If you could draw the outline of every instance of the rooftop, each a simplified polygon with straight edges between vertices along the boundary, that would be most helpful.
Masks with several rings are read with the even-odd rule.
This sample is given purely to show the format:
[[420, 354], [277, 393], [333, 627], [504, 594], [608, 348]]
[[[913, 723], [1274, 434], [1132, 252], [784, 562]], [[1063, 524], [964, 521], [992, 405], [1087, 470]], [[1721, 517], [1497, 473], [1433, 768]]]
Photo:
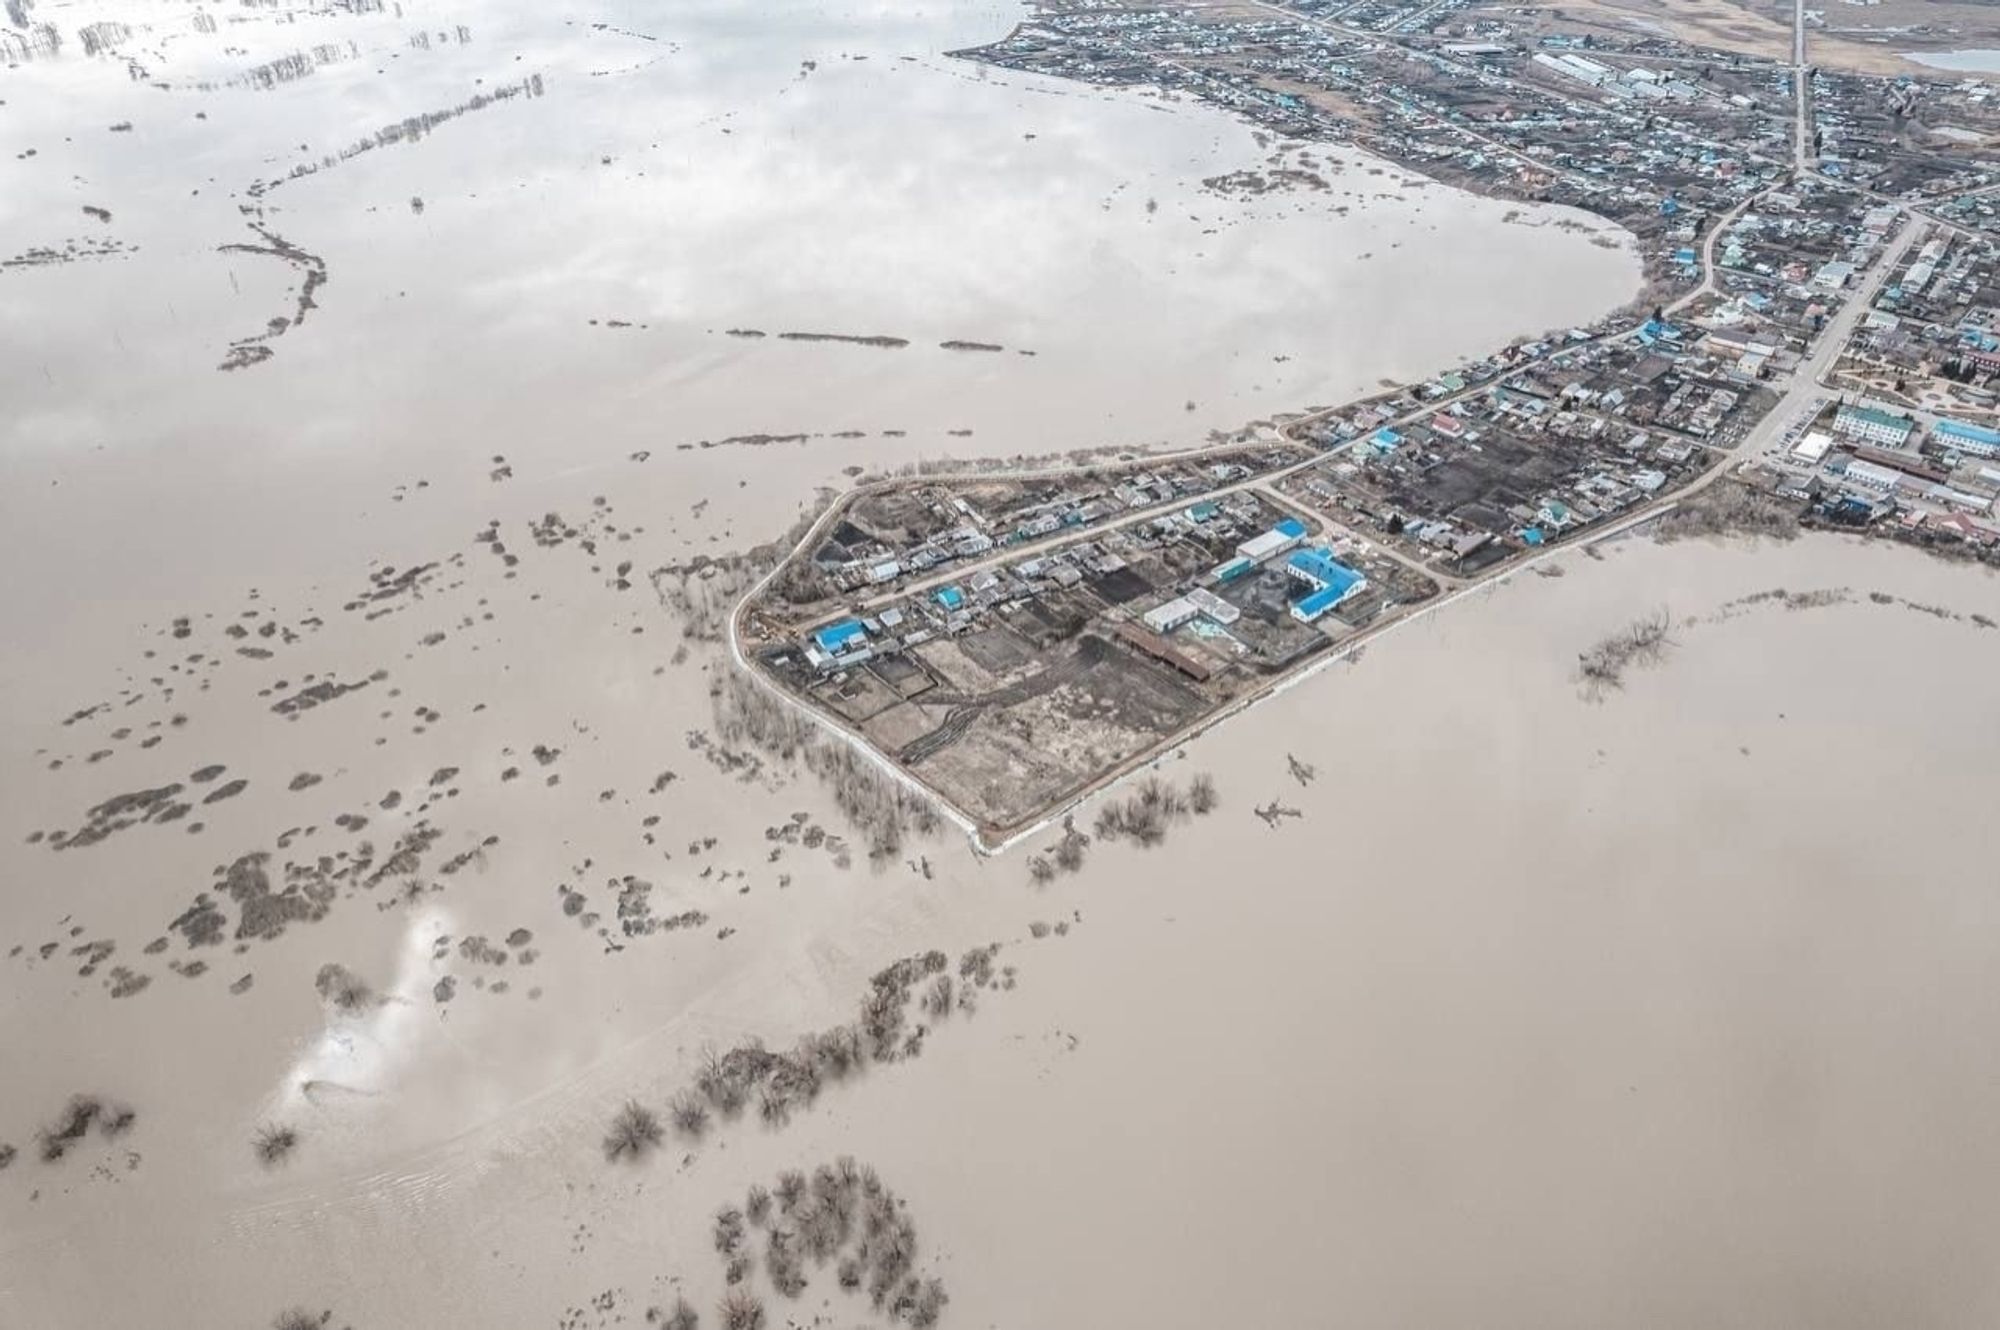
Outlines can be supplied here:
[[2000, 432], [1987, 427], [1945, 418], [1939, 419], [1935, 427], [1935, 432], [1946, 437], [1963, 439], [1990, 444], [2000, 444]]
[[822, 650], [836, 652], [866, 635], [866, 628], [858, 618], [848, 617], [827, 625], [814, 632], [813, 639]]
[[1853, 405], [1841, 407], [1840, 415], [1844, 418], [1857, 419], [1866, 423], [1892, 428], [1909, 429], [1913, 423], [1910, 419], [1876, 407]]

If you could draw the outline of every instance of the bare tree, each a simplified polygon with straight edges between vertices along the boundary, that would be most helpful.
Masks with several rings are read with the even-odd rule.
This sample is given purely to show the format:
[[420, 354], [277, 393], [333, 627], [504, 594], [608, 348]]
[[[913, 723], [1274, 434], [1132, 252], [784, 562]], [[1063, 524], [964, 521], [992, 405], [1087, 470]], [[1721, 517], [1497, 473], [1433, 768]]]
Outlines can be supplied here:
[[740, 1247], [745, 1236], [745, 1221], [743, 1212], [732, 1205], [718, 1212], [714, 1226], [714, 1244], [717, 1251], [725, 1256], [734, 1255]]
[[258, 1128], [253, 1138], [253, 1151], [260, 1162], [267, 1166], [274, 1166], [285, 1161], [299, 1142], [297, 1133], [291, 1126], [270, 1122]]
[[746, 1288], [736, 1287], [726, 1292], [718, 1305], [718, 1313], [724, 1330], [761, 1330], [765, 1322], [765, 1312], [763, 1302]]
[[687, 1137], [698, 1139], [704, 1134], [710, 1123], [710, 1113], [706, 1104], [694, 1094], [684, 1090], [672, 1100], [670, 1109], [672, 1120], [677, 1130]]
[[940, 1019], [949, 1015], [953, 1007], [954, 987], [952, 977], [946, 973], [936, 976], [924, 998], [924, 1009], [931, 1017]]
[[940, 1280], [931, 1278], [924, 1281], [904, 1313], [910, 1325], [921, 1330], [936, 1325], [949, 1298]]
[[607, 1160], [638, 1159], [662, 1142], [664, 1133], [656, 1113], [633, 1100], [628, 1100], [617, 1114], [603, 1142], [603, 1149]]

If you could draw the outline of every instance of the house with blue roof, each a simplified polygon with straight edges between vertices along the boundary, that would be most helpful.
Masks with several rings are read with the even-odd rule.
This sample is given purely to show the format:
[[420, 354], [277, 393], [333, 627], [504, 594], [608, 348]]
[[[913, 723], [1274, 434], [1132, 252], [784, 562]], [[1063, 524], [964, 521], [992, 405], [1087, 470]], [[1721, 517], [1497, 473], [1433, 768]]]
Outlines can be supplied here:
[[964, 606], [964, 593], [957, 585], [951, 585], [939, 589], [934, 595], [935, 603], [948, 612], [956, 611]]
[[1378, 453], [1386, 454], [1400, 447], [1403, 442], [1403, 436], [1389, 426], [1383, 426], [1371, 435], [1369, 441], [1371, 447]]

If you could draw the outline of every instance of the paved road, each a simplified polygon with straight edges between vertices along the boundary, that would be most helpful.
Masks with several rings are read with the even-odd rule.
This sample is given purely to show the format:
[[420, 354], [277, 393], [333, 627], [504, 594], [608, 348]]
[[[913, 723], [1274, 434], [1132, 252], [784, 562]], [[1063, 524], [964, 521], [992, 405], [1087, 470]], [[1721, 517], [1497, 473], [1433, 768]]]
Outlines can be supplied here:
[[[1841, 353], [1853, 331], [1872, 306], [1874, 298], [1898, 267], [1926, 223], [1919, 217], [1906, 215], [1898, 231], [1892, 235], [1873, 269], [1830, 320], [1810, 358], [1799, 366], [1779, 403], [1750, 429], [1734, 451], [1737, 457], [1754, 457], [1767, 449], [1796, 418], [1807, 402], [1827, 394], [1823, 379]], [[1714, 476], [1726, 468], [1719, 468], [1701, 483], [1711, 483]]]
[[[937, 572], [853, 602], [862, 614], [907, 598], [964, 580], [980, 572], [1022, 559], [1038, 549], [1051, 550], [1082, 540], [1094, 540], [1187, 506], [1187, 500], [1175, 501], [1127, 511], [1106, 522], [1031, 544], [1005, 547], [974, 560], [956, 562]], [[1763, 191], [1745, 198], [1709, 228], [1700, 250], [1704, 274], [1702, 283], [1664, 307], [1668, 314], [1676, 313], [1717, 288], [1716, 249], [1726, 228], [1762, 196]], [[1324, 458], [1317, 454], [1296, 464], [1218, 487], [1198, 497], [1210, 501], [1260, 487], [1273, 487], [1283, 479], [1318, 465]], [[1458, 402], [1485, 393], [1501, 379], [1469, 386], [1460, 392], [1425, 403], [1388, 423], [1397, 428], [1423, 420]], [[1291, 418], [1280, 432], [1295, 441], [1306, 428], [1355, 405], [1348, 403]], [[1243, 449], [1244, 445], [1226, 445], [1159, 457], [1158, 461], [1197, 461]], [[1632, 335], [1644, 321], [1622, 326], [1563, 349], [1569, 352]], [[1065, 473], [1065, 469], [1018, 473], [968, 473], [962, 477], [943, 476], [939, 479], [970, 478], [974, 474], [983, 479], [1032, 478]], [[810, 548], [822, 538], [844, 501], [818, 521], [798, 548]], [[1428, 575], [1450, 585], [1463, 585], [1463, 580], [1425, 565], [1418, 565]]]
[[1716, 249], [1724, 233], [1750, 207], [1761, 200], [1771, 191], [1767, 188], [1747, 196], [1719, 218], [1710, 226], [1703, 239], [1700, 254], [1703, 277], [1699, 285], [1676, 299], [1665, 307], [1665, 313], [1677, 313], [1691, 306], [1702, 297], [1718, 289], [1719, 270], [1715, 258]]
[[1812, 135], [1809, 107], [1810, 87], [1806, 58], [1806, 24], [1804, 0], [1795, 0], [1793, 59], [1793, 70], [1795, 98], [1794, 168], [1802, 177], [1812, 169]]

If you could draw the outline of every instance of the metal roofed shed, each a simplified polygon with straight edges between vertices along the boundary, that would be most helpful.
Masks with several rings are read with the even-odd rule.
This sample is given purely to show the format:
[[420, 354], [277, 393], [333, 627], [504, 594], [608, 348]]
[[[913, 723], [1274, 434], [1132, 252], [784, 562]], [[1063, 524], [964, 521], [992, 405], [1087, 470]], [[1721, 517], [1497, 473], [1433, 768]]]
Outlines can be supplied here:
[[1296, 532], [1286, 529], [1284, 524], [1246, 540], [1237, 546], [1237, 556], [1257, 564], [1275, 557], [1296, 546], [1304, 536], [1303, 525], [1291, 520], [1290, 525], [1297, 528]]
[[866, 628], [858, 618], [848, 617], [825, 626], [813, 633], [813, 641], [822, 650], [830, 654], [840, 654], [866, 639]]
[[1209, 575], [1211, 581], [1219, 585], [1233, 581], [1251, 571], [1257, 566], [1248, 558], [1238, 557], [1217, 566]]

